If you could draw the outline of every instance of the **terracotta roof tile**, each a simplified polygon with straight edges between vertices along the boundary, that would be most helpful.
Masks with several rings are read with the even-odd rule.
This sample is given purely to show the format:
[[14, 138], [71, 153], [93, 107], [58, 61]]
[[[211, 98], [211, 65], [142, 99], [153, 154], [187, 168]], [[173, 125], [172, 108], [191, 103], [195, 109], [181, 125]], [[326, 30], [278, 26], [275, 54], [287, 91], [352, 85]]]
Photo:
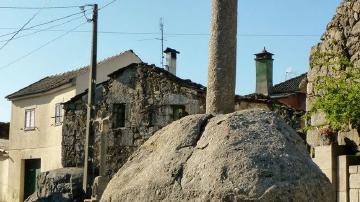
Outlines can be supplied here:
[[272, 87], [270, 91], [271, 93], [271, 95], [277, 94], [292, 93], [300, 92], [300, 85], [303, 80], [306, 79], [307, 75], [307, 73], [305, 73], [298, 76], [285, 81], [281, 83], [277, 84]]

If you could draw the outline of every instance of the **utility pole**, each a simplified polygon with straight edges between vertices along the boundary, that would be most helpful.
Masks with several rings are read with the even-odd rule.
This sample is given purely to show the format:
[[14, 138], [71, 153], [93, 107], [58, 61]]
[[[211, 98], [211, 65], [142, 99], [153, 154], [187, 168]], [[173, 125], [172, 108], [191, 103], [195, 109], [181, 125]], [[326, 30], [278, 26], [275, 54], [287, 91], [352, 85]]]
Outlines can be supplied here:
[[96, 114], [94, 105], [95, 101], [96, 81], [96, 76], [97, 54], [97, 33], [98, 11], [98, 5], [94, 3], [93, 8], [93, 16], [91, 21], [93, 22], [92, 42], [91, 59], [91, 66], [89, 69], [89, 75], [88, 98], [87, 112], [86, 133], [86, 138], [84, 147], [85, 151], [84, 167], [83, 184], [83, 190], [86, 197], [91, 196], [91, 187], [93, 183], [95, 175], [94, 156], [94, 144], [95, 136], [94, 132], [93, 123]]
[[164, 65], [164, 23], [163, 18], [160, 18], [160, 25], [161, 37], [160, 41], [161, 39], [161, 66], [163, 69]]

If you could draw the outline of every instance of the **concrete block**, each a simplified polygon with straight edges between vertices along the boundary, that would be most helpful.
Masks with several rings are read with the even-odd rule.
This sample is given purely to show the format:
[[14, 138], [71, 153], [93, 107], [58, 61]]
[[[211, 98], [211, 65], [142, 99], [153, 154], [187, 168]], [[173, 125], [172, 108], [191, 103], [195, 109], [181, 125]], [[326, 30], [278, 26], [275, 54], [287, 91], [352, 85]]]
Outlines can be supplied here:
[[349, 199], [351, 199], [348, 201], [353, 202], [359, 202], [359, 190], [357, 189], [350, 189]]
[[349, 185], [350, 189], [354, 189], [355, 188], [360, 189], [360, 174], [351, 174], [350, 177], [349, 181], [350, 187]]
[[348, 170], [348, 159], [346, 155], [337, 157], [337, 163], [338, 167], [337, 168], [337, 191], [340, 192], [347, 192], [348, 188], [348, 181], [349, 177]]
[[315, 158], [313, 158], [313, 161], [323, 170], [328, 169], [332, 169], [333, 165], [332, 160], [333, 156], [332, 151], [332, 147], [331, 145], [329, 146], [321, 146], [315, 147]]
[[356, 166], [349, 166], [349, 172], [350, 174], [354, 174], [358, 173], [358, 166], [354, 165]]
[[337, 202], [348, 202], [348, 195], [346, 194], [349, 194], [345, 191], [346, 192], [337, 192]]

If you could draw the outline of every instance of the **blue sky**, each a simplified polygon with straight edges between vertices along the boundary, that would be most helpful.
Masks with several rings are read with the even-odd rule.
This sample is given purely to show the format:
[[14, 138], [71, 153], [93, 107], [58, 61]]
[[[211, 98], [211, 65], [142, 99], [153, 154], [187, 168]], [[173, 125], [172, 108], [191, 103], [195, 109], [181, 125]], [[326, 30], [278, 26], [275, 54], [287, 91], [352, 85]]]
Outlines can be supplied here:
[[[145, 63], [160, 65], [161, 51], [160, 41], [154, 38], [159, 38], [159, 18], [164, 17], [166, 38], [165, 47], [170, 47], [182, 52], [178, 57], [178, 76], [206, 85], [207, 81], [208, 49], [210, 17], [210, 0], [118, 0], [99, 12], [99, 31], [107, 31], [122, 32], [123, 34], [110, 34], [100, 33], [98, 41], [98, 61], [129, 49], [134, 50]], [[340, 0], [303, 0], [299, 1], [279, 0], [239, 0], [238, 17], [237, 75], [236, 94], [247, 94], [255, 91], [255, 71], [254, 54], [260, 52], [265, 45], [268, 51], [274, 53], [274, 83], [284, 82], [286, 70], [291, 69], [295, 75], [308, 71], [308, 61], [310, 48], [318, 42], [328, 23], [334, 14]], [[54, 28], [61, 31], [46, 31], [14, 40], [0, 50], [0, 121], [10, 121], [11, 104], [4, 97], [46, 76], [78, 68], [88, 64], [90, 59], [91, 32], [70, 33], [17, 62], [9, 66], [6, 65], [19, 58], [85, 21], [84, 17]], [[0, 35], [15, 31], [23, 25], [37, 10], [0, 9]], [[0, 6], [61, 6], [80, 5], [97, 2], [100, 8], [112, 0], [93, 1], [27, 0], [1, 0]], [[80, 11], [79, 7], [69, 9], [42, 9], [27, 27], [75, 13]], [[76, 29], [83, 31], [90, 31], [92, 26], [89, 22]], [[72, 18], [39, 28], [44, 28], [64, 22]], [[17, 36], [33, 32], [34, 30], [20, 32]], [[0, 37], [0, 41], [7, 40], [10, 36]]]

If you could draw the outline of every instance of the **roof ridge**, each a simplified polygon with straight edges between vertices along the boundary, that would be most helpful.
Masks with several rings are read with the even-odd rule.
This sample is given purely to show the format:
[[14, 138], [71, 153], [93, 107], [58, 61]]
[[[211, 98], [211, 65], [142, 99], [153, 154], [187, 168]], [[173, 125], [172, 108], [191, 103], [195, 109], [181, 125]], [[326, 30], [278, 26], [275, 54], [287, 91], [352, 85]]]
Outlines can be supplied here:
[[[97, 65], [99, 65], [110, 60], [115, 58], [125, 53], [129, 52], [134, 54], [135, 55], [141, 60], [137, 54], [136, 55], [132, 49], [128, 49], [130, 50], [123, 51], [112, 56], [107, 57], [97, 62]], [[81, 71], [90, 67], [90, 63], [89, 65], [82, 66], [78, 68], [71, 70], [55, 74], [48, 76], [49, 77], [64, 75], [65, 74], [74, 72], [79, 71]]]
[[164, 69], [165, 68], [158, 67], [154, 64], [149, 64], [145, 62], [140, 62], [142, 63], [133, 63], [109, 74], [109, 77], [116, 75], [130, 68], [145, 68], [152, 69], [159, 72], [165, 74], [169, 79], [173, 79], [177, 82], [181, 82], [182, 84], [187, 85], [190, 87], [192, 87], [196, 88], [200, 90], [204, 90], [206, 87], [201, 84], [195, 82], [190, 79], [184, 79], [179, 77]]
[[[18, 90], [15, 92], [6, 96], [5, 98], [10, 99], [23, 96], [40, 93], [43, 92], [56, 88], [72, 81], [72, 79], [81, 74], [88, 69], [90, 65], [89, 65], [78, 68], [60, 73], [47, 76], [35, 82], [34, 82], [27, 86]], [[103, 59], [96, 63], [99, 65], [105, 62], [107, 62], [126, 53], [132, 53], [134, 54], [141, 60], [133, 51], [134, 50], [129, 49], [129, 50], [124, 51], [110, 57]], [[44, 81], [44, 80], [48, 79], [48, 81]]]

